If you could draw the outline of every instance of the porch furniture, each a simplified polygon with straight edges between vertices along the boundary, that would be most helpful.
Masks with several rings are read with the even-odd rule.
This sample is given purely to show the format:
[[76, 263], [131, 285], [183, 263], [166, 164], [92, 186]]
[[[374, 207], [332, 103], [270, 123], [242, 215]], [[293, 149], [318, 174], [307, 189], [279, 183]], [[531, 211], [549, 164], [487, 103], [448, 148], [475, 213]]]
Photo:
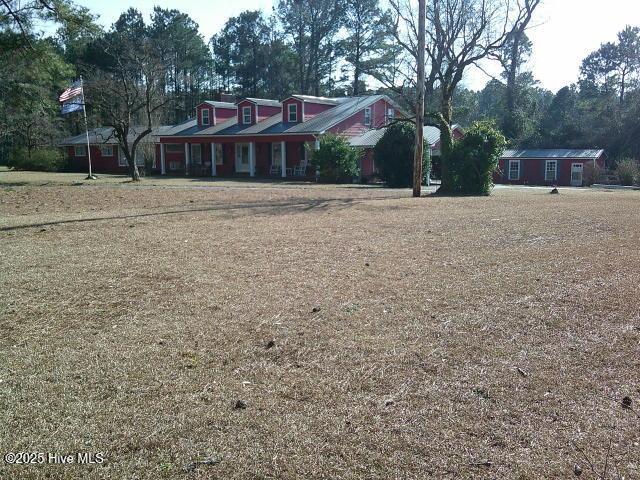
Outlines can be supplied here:
[[303, 158], [298, 165], [294, 167], [293, 171], [293, 175], [296, 176], [306, 176], [306, 171], [308, 162], [306, 158]]
[[278, 164], [274, 162], [271, 163], [269, 174], [272, 175], [277, 175], [281, 173], [281, 166]]

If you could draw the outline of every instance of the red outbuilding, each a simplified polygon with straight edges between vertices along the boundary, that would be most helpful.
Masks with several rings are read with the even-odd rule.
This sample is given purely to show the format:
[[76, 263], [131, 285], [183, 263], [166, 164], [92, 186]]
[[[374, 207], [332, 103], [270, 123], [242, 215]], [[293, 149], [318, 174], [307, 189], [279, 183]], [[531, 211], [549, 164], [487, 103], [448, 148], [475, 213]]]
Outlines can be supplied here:
[[585, 181], [585, 174], [587, 169], [596, 167], [605, 168], [606, 162], [604, 150], [554, 149], [507, 150], [499, 160], [499, 168], [494, 177], [494, 183], [531, 185], [583, 186]]

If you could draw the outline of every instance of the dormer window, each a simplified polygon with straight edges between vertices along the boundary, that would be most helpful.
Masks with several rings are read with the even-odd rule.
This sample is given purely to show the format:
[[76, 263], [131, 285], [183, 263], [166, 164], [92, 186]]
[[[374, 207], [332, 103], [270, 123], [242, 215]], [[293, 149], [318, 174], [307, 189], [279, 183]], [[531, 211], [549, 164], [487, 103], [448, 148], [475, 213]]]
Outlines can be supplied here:
[[247, 125], [251, 124], [252, 117], [251, 112], [251, 107], [249, 106], [245, 106], [247, 107], [243, 107], [242, 111], [243, 119], [243, 124]]
[[204, 109], [201, 111], [202, 119], [202, 125], [210, 125], [210, 112], [208, 109]]
[[371, 115], [371, 108], [369, 107], [364, 109], [364, 125], [367, 126], [371, 126], [372, 122]]
[[288, 120], [290, 123], [294, 123], [298, 122], [298, 117], [297, 104], [293, 103], [292, 103], [288, 105]]

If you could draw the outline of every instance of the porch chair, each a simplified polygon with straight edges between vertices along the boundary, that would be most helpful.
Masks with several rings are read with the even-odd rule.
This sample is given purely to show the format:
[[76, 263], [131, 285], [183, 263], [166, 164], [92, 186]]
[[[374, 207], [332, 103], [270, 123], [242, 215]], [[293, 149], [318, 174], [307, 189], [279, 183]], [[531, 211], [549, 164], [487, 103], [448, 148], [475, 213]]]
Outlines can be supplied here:
[[298, 165], [294, 167], [293, 175], [296, 176], [306, 176], [306, 172], [308, 161], [306, 158], [303, 158]]
[[274, 175], [279, 175], [281, 172], [281, 168], [280, 164], [276, 163], [277, 162], [272, 162], [270, 168], [269, 175], [273, 176]]

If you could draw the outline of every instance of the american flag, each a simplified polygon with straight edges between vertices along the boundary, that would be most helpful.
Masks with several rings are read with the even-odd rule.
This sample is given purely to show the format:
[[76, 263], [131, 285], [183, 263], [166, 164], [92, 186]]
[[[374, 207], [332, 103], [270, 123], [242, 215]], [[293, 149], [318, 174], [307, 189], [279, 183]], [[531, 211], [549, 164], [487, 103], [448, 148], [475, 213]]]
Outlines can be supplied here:
[[76, 81], [60, 95], [59, 100], [61, 102], [65, 102], [74, 97], [79, 95], [83, 93], [82, 90], [82, 85], [80, 81]]

